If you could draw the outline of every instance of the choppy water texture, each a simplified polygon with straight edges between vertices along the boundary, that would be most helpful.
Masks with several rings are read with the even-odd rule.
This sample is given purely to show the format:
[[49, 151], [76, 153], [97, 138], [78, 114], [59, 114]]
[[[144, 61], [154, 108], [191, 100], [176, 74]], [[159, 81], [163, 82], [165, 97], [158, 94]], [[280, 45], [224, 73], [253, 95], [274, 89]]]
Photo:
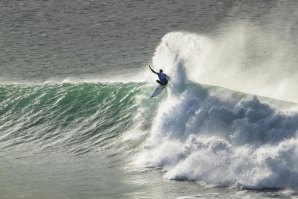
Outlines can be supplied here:
[[[0, 82], [0, 198], [209, 198], [297, 198], [298, 184], [298, 131], [297, 87], [298, 83], [297, 62], [297, 32], [298, 6], [295, 1], [123, 1], [49, 1], [0, 1], [1, 24], [0, 37]], [[162, 68], [172, 78], [167, 88], [160, 96], [153, 99], [149, 97], [155, 86], [155, 78], [147, 68], [149, 62], [157, 69]]]

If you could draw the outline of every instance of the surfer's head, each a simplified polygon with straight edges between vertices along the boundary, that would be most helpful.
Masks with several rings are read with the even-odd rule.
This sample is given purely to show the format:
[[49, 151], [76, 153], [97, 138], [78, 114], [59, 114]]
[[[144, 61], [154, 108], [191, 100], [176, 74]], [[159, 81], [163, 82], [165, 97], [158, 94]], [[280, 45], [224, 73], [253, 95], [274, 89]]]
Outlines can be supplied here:
[[161, 73], [164, 71], [161, 69], [158, 71]]

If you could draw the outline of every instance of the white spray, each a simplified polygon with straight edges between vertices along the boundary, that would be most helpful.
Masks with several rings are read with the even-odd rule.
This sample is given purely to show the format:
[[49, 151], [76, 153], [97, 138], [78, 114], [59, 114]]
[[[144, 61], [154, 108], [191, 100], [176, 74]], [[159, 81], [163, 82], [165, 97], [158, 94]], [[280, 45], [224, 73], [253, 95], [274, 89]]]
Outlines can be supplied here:
[[[245, 23], [239, 23], [235, 26], [225, 28], [220, 35], [210, 38], [193, 33], [181, 32], [175, 32], [169, 33], [163, 37], [161, 43], [157, 48], [153, 60], [155, 67], [163, 67], [169, 74], [173, 76], [175, 81], [182, 82], [181, 79], [177, 80], [177, 78], [186, 78], [183, 76], [177, 76], [177, 70], [185, 70], [189, 79], [195, 82], [224, 87], [242, 92], [275, 98], [288, 101], [298, 102], [298, 93], [293, 91], [298, 90], [298, 82], [296, 46], [279, 35], [269, 30], [266, 31], [247, 22]], [[184, 64], [184, 69], [177, 67], [177, 63]]]
[[[160, 103], [157, 114], [154, 119], [150, 135], [145, 143], [145, 148], [137, 158], [137, 162], [146, 166], [163, 168], [166, 172], [165, 177], [171, 179], [194, 180], [214, 185], [235, 186], [250, 188], [290, 188], [298, 191], [297, 179], [298, 175], [298, 141], [297, 137], [298, 123], [298, 112], [283, 112], [261, 101], [256, 97], [247, 98], [226, 96], [217, 94], [212, 87], [203, 90], [199, 85], [187, 84], [188, 80], [230, 88], [241, 91], [288, 100], [295, 101], [296, 96], [290, 92], [293, 87], [289, 82], [293, 82], [296, 75], [288, 76], [286, 72], [276, 73], [285, 57], [279, 50], [276, 52], [277, 58], [272, 54], [268, 55], [275, 59], [267, 61], [262, 58], [258, 61], [249, 57], [254, 50], [247, 52], [247, 39], [244, 33], [248, 31], [243, 27], [224, 33], [225, 37], [209, 38], [195, 34], [183, 32], [168, 33], [157, 48], [153, 60], [153, 65], [162, 67], [172, 78], [168, 98]], [[276, 86], [280, 84], [270, 79], [270, 75], [282, 78], [282, 85], [276, 90]], [[272, 70], [265, 70], [268, 63]], [[260, 64], [248, 67], [248, 63]], [[290, 70], [292, 61], [287, 66]], [[253, 31], [258, 35], [257, 30]]]

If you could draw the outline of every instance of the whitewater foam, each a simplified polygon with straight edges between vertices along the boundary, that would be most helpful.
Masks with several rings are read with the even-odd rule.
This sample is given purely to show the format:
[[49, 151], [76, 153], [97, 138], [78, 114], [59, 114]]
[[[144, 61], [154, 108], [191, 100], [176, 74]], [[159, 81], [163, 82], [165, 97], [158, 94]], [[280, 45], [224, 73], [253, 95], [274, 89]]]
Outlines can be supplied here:
[[[241, 79], [253, 84], [252, 79], [244, 79], [245, 74], [241, 71], [239, 79], [228, 79], [239, 73], [241, 68], [237, 64], [241, 62], [241, 58], [229, 67], [220, 70], [213, 74], [218, 65], [206, 64], [207, 59], [213, 61], [224, 63], [220, 57], [217, 60], [209, 54], [216, 50], [213, 43], [210, 39], [191, 33], [180, 32], [167, 34], [157, 48], [153, 60], [154, 66], [163, 66], [164, 70], [172, 77], [171, 83], [168, 88], [168, 97], [160, 102], [148, 137], [144, 144], [144, 148], [136, 158], [137, 163], [147, 167], [162, 168], [165, 172], [164, 178], [179, 180], [193, 180], [210, 185], [221, 186], [227, 186], [251, 189], [276, 188], [288, 188], [297, 191], [298, 187], [297, 181], [298, 173], [298, 140], [297, 136], [298, 124], [298, 114], [296, 110], [285, 111], [262, 101], [259, 97], [246, 94], [227, 95], [218, 93], [218, 89], [211, 87], [203, 87], [190, 81], [212, 80], [222, 86], [229, 82], [234, 83], [238, 82], [237, 86], [245, 91], [250, 92], [250, 88], [239, 82]], [[199, 78], [208, 71], [209, 77]], [[282, 95], [287, 99], [291, 95]], [[251, 75], [251, 70], [246, 73]]]
[[289, 187], [297, 190], [297, 155], [298, 145], [297, 132], [298, 126], [297, 122], [298, 114], [287, 114], [279, 111], [261, 102], [256, 98], [242, 99], [237, 102], [222, 100], [216, 97], [203, 94], [198, 91], [184, 91], [182, 95], [173, 99], [173, 95], [161, 103], [152, 127], [150, 136], [145, 144], [145, 148], [138, 158], [138, 162], [146, 166], [162, 168], [166, 171], [165, 177], [169, 179], [202, 181], [209, 184], [229, 186], [239, 186], [247, 188], [282, 188]]

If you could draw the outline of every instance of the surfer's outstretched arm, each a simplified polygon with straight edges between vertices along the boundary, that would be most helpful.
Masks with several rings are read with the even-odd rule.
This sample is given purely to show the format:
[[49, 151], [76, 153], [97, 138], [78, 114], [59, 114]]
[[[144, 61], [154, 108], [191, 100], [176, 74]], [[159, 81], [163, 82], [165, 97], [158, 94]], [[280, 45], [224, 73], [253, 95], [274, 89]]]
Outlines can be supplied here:
[[150, 65], [149, 66], [150, 69], [153, 73], [158, 74], [157, 72], [152, 69]]

